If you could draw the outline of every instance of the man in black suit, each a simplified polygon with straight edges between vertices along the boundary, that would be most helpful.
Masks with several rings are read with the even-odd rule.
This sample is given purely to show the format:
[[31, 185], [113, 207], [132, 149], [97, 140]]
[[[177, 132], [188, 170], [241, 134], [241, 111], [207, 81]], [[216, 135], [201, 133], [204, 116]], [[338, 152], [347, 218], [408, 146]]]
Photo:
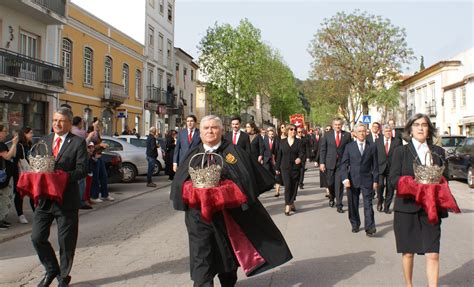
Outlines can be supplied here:
[[275, 156], [276, 152], [275, 143], [275, 133], [273, 128], [268, 128], [268, 129], [265, 136], [263, 140], [264, 149], [263, 158], [263, 166], [268, 170], [274, 175], [275, 173], [275, 168], [274, 170], [275, 162]]
[[250, 153], [251, 150], [250, 145], [250, 139], [248, 134], [240, 130], [241, 122], [241, 118], [238, 116], [234, 116], [231, 120], [231, 125], [232, 131], [227, 133], [224, 137], [225, 139], [233, 144], [238, 146], [243, 149], [249, 153]]
[[187, 153], [193, 148], [197, 146], [201, 143], [200, 135], [200, 131], [196, 127], [197, 119], [195, 115], [188, 115], [186, 118], [186, 129], [182, 129], [178, 134], [176, 141], [176, 145], [174, 150], [173, 161], [173, 171], [176, 172], [179, 165], [180, 166], [186, 157]]
[[368, 136], [367, 137], [367, 141], [371, 142], [369, 143], [373, 143], [375, 142], [381, 137], [380, 130], [380, 123], [376, 122], [373, 122], [371, 128], [371, 130]]
[[320, 170], [326, 174], [326, 179], [329, 191], [329, 206], [334, 207], [334, 199], [336, 198], [337, 213], [343, 213], [343, 206], [342, 202], [343, 198], [343, 191], [340, 170], [340, 162], [342, 158], [346, 144], [351, 143], [351, 134], [342, 130], [343, 120], [340, 118], [335, 118], [332, 122], [332, 131], [325, 134], [320, 143]]
[[[377, 191], [377, 195], [378, 201], [377, 206], [377, 210], [381, 212], [382, 211], [389, 214], [390, 205], [392, 201], [394, 193], [392, 186], [388, 183], [388, 179], [391, 163], [393, 151], [402, 144], [400, 139], [392, 137], [392, 129], [390, 125], [386, 124], [383, 128], [383, 137], [379, 138], [376, 142], [378, 159], [379, 171], [379, 185]], [[384, 188], [385, 190], [385, 198], [384, 195]]]
[[308, 154], [309, 144], [309, 139], [310, 138], [306, 137], [304, 128], [300, 126], [301, 127], [297, 127], [297, 131], [296, 138], [301, 139], [302, 149], [303, 149], [305, 154], [303, 158], [301, 159], [302, 161], [300, 172], [299, 183], [299, 187], [300, 189], [304, 189], [304, 179], [306, 168], [306, 162], [308, 158], [309, 152]]
[[377, 190], [379, 175], [377, 153], [376, 145], [366, 140], [366, 128], [364, 124], [360, 123], [355, 126], [356, 140], [347, 145], [344, 152], [341, 164], [342, 181], [347, 191], [349, 215], [349, 219], [352, 226], [352, 232], [358, 232], [361, 223], [359, 213], [359, 197], [362, 192], [364, 210], [364, 225], [367, 236], [373, 236], [376, 231], [374, 217], [374, 212], [372, 206], [373, 193]]
[[[60, 107], [53, 115], [53, 133], [43, 138], [44, 142], [47, 144], [49, 153], [55, 156], [55, 170], [61, 170], [69, 174], [68, 182], [63, 195], [63, 200], [62, 204], [44, 197], [39, 198], [39, 203], [34, 215], [31, 238], [35, 249], [41, 262], [47, 271], [38, 286], [49, 286], [54, 279], [57, 278], [61, 287], [68, 286], [71, 278], [69, 274], [72, 268], [78, 234], [78, 211], [80, 207], [80, 201], [78, 181], [86, 176], [87, 172], [86, 168], [88, 159], [85, 140], [71, 133], [73, 115], [70, 109]], [[59, 265], [54, 251], [48, 239], [50, 232], [50, 228], [53, 220], [56, 220], [58, 232], [58, 239], [60, 250], [60, 265]]]
[[[398, 140], [402, 141], [402, 130], [404, 129], [395, 129], [395, 121], [392, 119], [391, 118], [388, 122], [388, 124], [392, 129], [392, 137], [395, 138], [400, 139]], [[403, 142], [402, 143], [403, 145]]]

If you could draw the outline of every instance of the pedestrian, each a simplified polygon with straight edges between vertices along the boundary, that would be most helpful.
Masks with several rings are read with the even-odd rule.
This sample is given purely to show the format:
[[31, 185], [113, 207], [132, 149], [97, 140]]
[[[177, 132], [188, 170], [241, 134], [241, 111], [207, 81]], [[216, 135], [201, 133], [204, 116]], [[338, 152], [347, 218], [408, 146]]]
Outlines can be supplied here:
[[175, 148], [173, 158], [173, 171], [176, 172], [178, 167], [184, 160], [189, 150], [199, 145], [201, 140], [200, 135], [199, 129], [196, 128], [197, 119], [195, 115], [188, 115], [186, 118], [186, 129], [182, 129], [178, 134]]
[[231, 132], [226, 133], [224, 137], [225, 139], [233, 144], [238, 146], [247, 152], [250, 153], [250, 139], [248, 134], [243, 132], [240, 130], [241, 124], [241, 118], [238, 116], [233, 116], [231, 119]]
[[264, 150], [263, 141], [260, 135], [260, 132], [258, 128], [255, 123], [256, 122], [251, 121], [246, 124], [245, 129], [246, 127], [246, 133], [248, 134], [250, 143], [250, 154], [252, 159], [261, 164], [263, 163], [263, 154]]
[[[330, 193], [329, 188], [326, 177], [326, 172], [321, 170], [321, 168], [319, 169], [320, 181], [320, 188], [324, 188], [326, 192], [326, 193], [325, 197], [329, 199], [330, 199]], [[323, 142], [324, 138], [332, 129], [331, 125], [327, 125], [324, 129], [324, 133], [325, 134], [321, 135], [321, 139], [320, 143], [318, 147], [318, 151], [315, 164], [317, 163], [319, 167], [321, 156], [320, 150], [321, 152], [321, 143]]]
[[[13, 178], [14, 178], [14, 184], [13, 188], [14, 194], [14, 203], [18, 218], [18, 222], [24, 224], [28, 224], [28, 221], [24, 214], [23, 209], [23, 198], [18, 191], [17, 188], [20, 173], [26, 171], [22, 169], [28, 169], [29, 166], [25, 167], [21, 164], [24, 160], [28, 164], [29, 164], [28, 156], [30, 155], [30, 151], [32, 147], [33, 130], [28, 127], [23, 127], [20, 131], [18, 135], [19, 141], [17, 145], [17, 150], [14, 163], [14, 168], [15, 170]], [[34, 213], [35, 208], [33, 199], [29, 197], [29, 204]]]
[[367, 128], [364, 124], [360, 123], [353, 128], [356, 135], [356, 140], [349, 143], [345, 148], [341, 163], [341, 178], [347, 193], [349, 217], [353, 233], [358, 233], [361, 223], [359, 212], [359, 198], [362, 193], [364, 211], [364, 223], [365, 231], [367, 236], [373, 236], [376, 232], [374, 213], [372, 206], [373, 195], [377, 189], [379, 177], [377, 150], [375, 143], [366, 140], [366, 132]]
[[321, 143], [320, 156], [320, 170], [326, 174], [326, 178], [330, 194], [329, 199], [329, 206], [334, 208], [334, 200], [336, 200], [337, 213], [343, 213], [343, 189], [340, 170], [340, 164], [344, 151], [345, 147], [351, 140], [351, 134], [342, 130], [343, 120], [340, 118], [334, 118], [332, 122], [332, 130], [326, 133]]
[[389, 183], [389, 177], [390, 168], [392, 160], [393, 153], [396, 147], [403, 145], [400, 139], [392, 137], [392, 129], [390, 125], [386, 124], [383, 127], [383, 136], [379, 138], [376, 142], [378, 158], [379, 170], [379, 185], [377, 191], [377, 197], [378, 201], [377, 206], [377, 210], [380, 212], [384, 212], [390, 215], [390, 206], [393, 199], [394, 191], [392, 187]]
[[[280, 146], [281, 141], [287, 137], [286, 127], [286, 123], [281, 123], [279, 127], [279, 132], [276, 137], [275, 140], [275, 163], [278, 159], [279, 154], [278, 153]], [[278, 198], [280, 196], [281, 186], [283, 186], [283, 181], [280, 173], [276, 173], [275, 180], [276, 180], [275, 187], [275, 194], [274, 196]]]
[[146, 156], [148, 164], [147, 175], [147, 187], [155, 187], [157, 186], [154, 182], [153, 184], [152, 178], [157, 159], [158, 155], [158, 150], [157, 141], [155, 137], [156, 133], [156, 127], [151, 127], [149, 130], [149, 134], [147, 138], [146, 152]]
[[263, 162], [263, 166], [275, 176], [275, 162], [276, 164], [275, 157], [276, 151], [275, 146], [276, 148], [275, 141], [275, 133], [274, 129], [270, 127], [271, 128], [268, 128], [265, 136], [263, 140], [264, 149]]
[[[74, 116], [73, 120], [72, 125], [71, 133], [87, 141], [87, 138], [88, 134], [84, 128], [84, 122], [81, 116]], [[86, 180], [87, 176], [79, 181], [79, 189], [81, 201], [81, 209], [92, 209], [92, 208], [87, 202], [85, 199], [86, 184]]]
[[288, 124], [286, 127], [287, 137], [280, 142], [275, 169], [276, 169], [276, 174], [280, 174], [285, 187], [285, 215], [289, 216], [291, 212], [296, 212], [296, 208], [294, 202], [296, 198], [300, 176], [301, 168], [305, 154], [304, 147], [302, 141], [296, 137], [296, 127], [292, 124]]
[[380, 123], [376, 122], [373, 122], [371, 126], [370, 132], [368, 129], [367, 131], [368, 137], [367, 135], [367, 140], [372, 143], [373, 143], [379, 139], [382, 135], [380, 133]]
[[12, 177], [13, 175], [13, 165], [12, 160], [16, 154], [17, 144], [19, 139], [17, 135], [13, 136], [12, 143], [10, 150], [4, 142], [8, 134], [8, 128], [2, 124], [0, 124], [0, 230], [8, 229], [11, 225], [6, 219], [9, 213], [12, 203], [13, 193], [12, 195], [13, 187]]
[[165, 164], [166, 170], [166, 174], [169, 176], [168, 179], [173, 181], [175, 173], [172, 168], [173, 164], [173, 159], [174, 151], [176, 146], [177, 138], [177, 131], [175, 130], [170, 130], [167, 135], [166, 137]]
[[[72, 268], [78, 235], [78, 212], [80, 205], [78, 181], [87, 175], [87, 157], [86, 144], [84, 140], [72, 134], [71, 131], [73, 116], [71, 110], [66, 108], [60, 108], [54, 112], [52, 125], [54, 133], [44, 137], [43, 140], [50, 148], [49, 150], [56, 159], [55, 164], [55, 170], [61, 170], [69, 174], [68, 182], [63, 195], [63, 200], [62, 204], [52, 200], [43, 196], [39, 198], [39, 202], [34, 215], [31, 239], [40, 260], [46, 271], [38, 286], [50, 286], [53, 280], [57, 278], [61, 287], [68, 286], [71, 280], [70, 273]], [[54, 220], [56, 220], [58, 235], [58, 240], [60, 251], [60, 263], [58, 263], [55, 253], [49, 241], [50, 228]]]
[[301, 140], [302, 148], [303, 148], [305, 152], [305, 156], [301, 159], [302, 161], [300, 172], [299, 183], [299, 189], [304, 189], [304, 179], [306, 168], [306, 162], [310, 159], [306, 156], [310, 154], [310, 151], [308, 150], [309, 146], [309, 142], [307, 137], [306, 137], [304, 128], [300, 126], [301, 127], [297, 127], [296, 138], [300, 139]]
[[[436, 223], [430, 223], [426, 212], [414, 199], [405, 197], [396, 196], [394, 202], [394, 217], [393, 226], [395, 237], [397, 253], [401, 253], [403, 270], [406, 286], [413, 286], [412, 282], [414, 259], [414, 253], [426, 256], [426, 273], [428, 282], [428, 286], [438, 286], [439, 274], [439, 257], [442, 217], [447, 217], [447, 212], [439, 212], [439, 221]], [[393, 160], [391, 164], [389, 179], [392, 188], [396, 189], [401, 176], [409, 176], [414, 177], [414, 163], [426, 165], [426, 154], [429, 152], [437, 156], [432, 156], [433, 164], [440, 166], [444, 165], [445, 157], [444, 149], [433, 144], [433, 138], [436, 133], [436, 129], [426, 114], [416, 114], [410, 118], [404, 128], [404, 139], [408, 144], [396, 147], [392, 156]], [[446, 175], [447, 169], [444, 170]]]
[[[210, 115], [202, 118], [200, 125], [202, 143], [188, 153], [187, 158], [183, 161], [183, 166], [189, 166], [191, 158], [197, 155], [191, 163], [191, 167], [201, 167], [201, 162], [206, 155], [198, 153], [213, 152], [222, 156], [224, 160], [222, 173], [228, 181], [225, 186], [235, 186], [225, 191], [228, 195], [231, 191], [234, 198], [240, 198], [244, 195], [245, 200], [237, 201], [233, 208], [223, 204], [220, 208], [212, 209], [213, 214], [210, 219], [204, 216], [205, 209], [190, 205], [188, 196], [183, 193], [184, 186], [192, 187], [193, 183], [189, 182], [190, 175], [187, 168], [179, 168], [172, 184], [170, 197], [176, 210], [181, 210], [185, 212], [185, 221], [189, 239], [190, 261], [190, 274], [195, 286], [213, 286], [214, 277], [218, 275], [221, 286], [235, 286], [237, 279], [237, 269], [240, 265], [247, 276], [256, 275], [289, 261], [292, 257], [285, 240], [258, 198], [259, 194], [272, 188], [274, 180], [264, 169], [255, 162], [251, 160], [249, 154], [222, 138], [223, 130], [222, 121], [216, 116]], [[207, 198], [196, 189], [190, 188], [191, 197], [198, 196], [202, 199], [201, 204], [208, 198], [213, 207], [217, 197]], [[216, 192], [223, 192], [218, 187], [211, 189]], [[260, 175], [259, 168], [265, 172]], [[236, 238], [236, 229], [239, 236]]]

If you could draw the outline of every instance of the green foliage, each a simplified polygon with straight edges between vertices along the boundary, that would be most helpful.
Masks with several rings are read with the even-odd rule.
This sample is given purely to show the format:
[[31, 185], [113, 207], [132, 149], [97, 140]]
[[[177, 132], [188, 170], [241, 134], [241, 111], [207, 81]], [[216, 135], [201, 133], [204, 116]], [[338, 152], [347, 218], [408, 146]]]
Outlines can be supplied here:
[[[369, 101], [373, 95], [371, 91], [384, 89], [392, 83], [398, 81], [400, 71], [403, 65], [408, 64], [413, 58], [413, 50], [407, 47], [405, 30], [392, 25], [390, 21], [379, 16], [371, 15], [357, 10], [351, 14], [340, 12], [329, 19], [325, 19], [310, 45], [308, 50], [313, 58], [312, 69], [312, 78], [319, 80], [328, 80], [347, 83], [349, 86], [346, 101], [340, 101], [341, 109], [348, 112], [341, 112], [347, 119], [353, 122], [361, 115], [357, 111], [367, 114]], [[347, 110], [343, 108], [347, 104]]]

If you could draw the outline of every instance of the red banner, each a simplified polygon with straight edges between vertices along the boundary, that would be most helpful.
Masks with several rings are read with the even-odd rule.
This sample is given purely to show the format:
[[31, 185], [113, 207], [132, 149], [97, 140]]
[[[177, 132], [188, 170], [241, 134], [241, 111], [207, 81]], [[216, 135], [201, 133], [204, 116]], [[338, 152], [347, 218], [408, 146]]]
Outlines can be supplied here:
[[305, 123], [304, 119], [304, 115], [302, 114], [292, 114], [294, 115], [290, 115], [290, 123], [294, 124], [297, 127], [303, 127], [304, 129], [304, 123]]

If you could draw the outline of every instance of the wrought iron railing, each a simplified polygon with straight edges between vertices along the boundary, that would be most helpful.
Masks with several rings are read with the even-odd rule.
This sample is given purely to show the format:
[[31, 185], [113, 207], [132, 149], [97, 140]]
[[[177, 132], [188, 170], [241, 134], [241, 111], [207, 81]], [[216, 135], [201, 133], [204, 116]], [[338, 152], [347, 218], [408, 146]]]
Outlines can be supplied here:
[[47, 62], [33, 58], [17, 53], [1, 48], [0, 49], [0, 74], [6, 75], [27, 80], [34, 81], [45, 84], [64, 88], [64, 83], [63, 79], [64, 75], [64, 69], [60, 66]]
[[426, 106], [426, 114], [429, 116], [436, 116], [436, 105], [433, 104], [433, 105]]
[[66, 12], [66, 0], [32, 0], [32, 2], [52, 11], [59, 15], [60, 15], [65, 18]]
[[124, 90], [124, 86], [119, 84], [108, 81], [102, 81], [101, 84], [104, 92], [103, 97], [104, 100], [109, 101], [119, 102], [123, 103], [128, 97], [128, 95], [126, 95]]

